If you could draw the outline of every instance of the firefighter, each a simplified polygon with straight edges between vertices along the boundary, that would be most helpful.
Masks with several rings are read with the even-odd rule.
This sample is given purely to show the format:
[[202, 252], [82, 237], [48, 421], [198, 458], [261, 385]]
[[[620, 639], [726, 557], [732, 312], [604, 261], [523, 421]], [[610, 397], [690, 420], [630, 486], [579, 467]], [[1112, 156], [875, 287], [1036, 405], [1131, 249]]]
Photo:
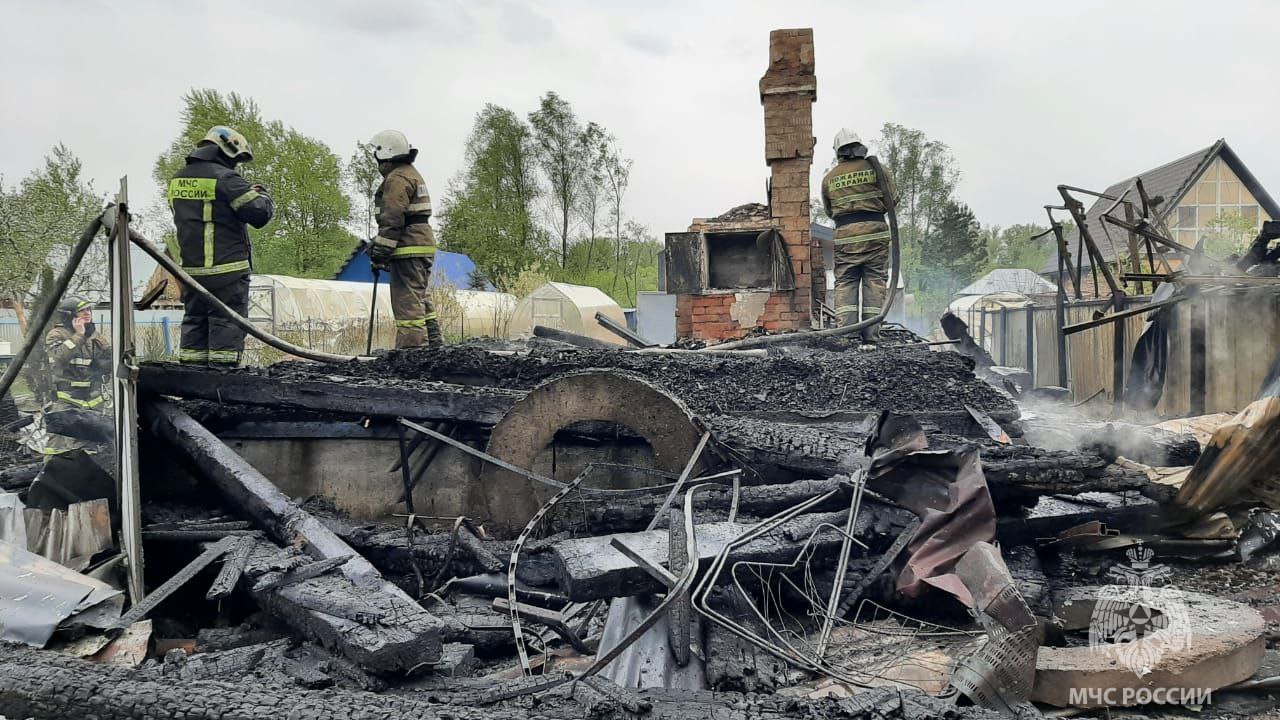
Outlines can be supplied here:
[[[245, 137], [229, 127], [213, 126], [186, 158], [186, 165], [169, 183], [168, 196], [176, 227], [176, 238], [168, 253], [205, 289], [242, 316], [247, 313], [252, 253], [251, 243], [246, 224], [261, 229], [271, 220], [274, 210], [273, 200], [264, 186], [247, 182], [235, 169], [239, 163], [251, 161], [253, 157]], [[239, 364], [244, 345], [244, 331], [222, 316], [193, 290], [183, 287], [184, 312], [179, 357], [182, 363], [233, 368]]]
[[[880, 186], [876, 163], [856, 133], [844, 128], [836, 136], [833, 144], [837, 163], [824, 177], [820, 189], [825, 212], [835, 221], [834, 244], [836, 289], [835, 310], [843, 327], [858, 322], [859, 289], [861, 288], [861, 320], [879, 316], [885, 299], [890, 251], [890, 230], [885, 220], [885, 213], [899, 202], [891, 176], [882, 178], [890, 196], [885, 198]], [[861, 330], [864, 343], [871, 347], [878, 342], [880, 330], [878, 324]]]
[[[53, 401], [44, 409], [46, 413], [72, 409], [104, 412], [107, 408], [107, 394], [104, 386], [111, 369], [111, 346], [108, 339], [97, 332], [93, 322], [90, 302], [77, 298], [67, 298], [58, 306], [55, 318], [57, 324], [46, 336], [45, 345], [54, 391]], [[52, 436], [44, 452], [50, 456], [83, 446], [76, 440], [61, 436]]]
[[370, 142], [383, 180], [374, 197], [379, 234], [369, 242], [368, 254], [375, 269], [389, 270], [391, 299], [396, 329], [396, 348], [427, 346], [435, 348], [443, 344], [436, 312], [429, 297], [429, 283], [436, 247], [433, 232], [429, 224], [432, 211], [431, 202], [424, 179], [413, 165], [419, 150], [411, 146], [403, 133], [393, 130], [385, 130], [375, 135]]

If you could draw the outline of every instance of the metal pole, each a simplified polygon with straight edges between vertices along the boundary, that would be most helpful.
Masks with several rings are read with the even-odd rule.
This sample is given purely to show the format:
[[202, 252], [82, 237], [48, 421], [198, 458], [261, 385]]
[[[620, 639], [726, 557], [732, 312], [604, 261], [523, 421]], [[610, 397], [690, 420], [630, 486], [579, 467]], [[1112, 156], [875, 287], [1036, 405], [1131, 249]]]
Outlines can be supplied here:
[[376, 320], [377, 298], [377, 293], [380, 276], [380, 270], [376, 267], [372, 268], [373, 278], [372, 296], [366, 351], [366, 355], [371, 355], [372, 345]]
[[120, 189], [116, 199], [116, 226], [108, 242], [111, 260], [113, 403], [115, 416], [116, 474], [118, 479], [121, 514], [121, 546], [125, 555], [130, 599], [135, 606], [144, 599], [143, 571], [144, 567], [141, 533], [141, 511], [138, 463], [136, 378], [138, 371], [135, 351], [129, 233], [129, 218], [127, 176], [120, 179]]
[[981, 307], [979, 314], [979, 336], [978, 343], [981, 348], [990, 352], [988, 348], [986, 318], [987, 314], [986, 307]]
[[1002, 307], [1000, 313], [1000, 332], [1001, 366], [1008, 366], [1008, 315], [1009, 309], [1006, 307]]
[[1026, 307], [1025, 326], [1026, 350], [1025, 356], [1026, 360], [1026, 368], [1031, 377], [1031, 387], [1035, 387], [1038, 383], [1036, 381], [1035, 354], [1035, 323], [1034, 316], [1036, 306], [1033, 304]]
[[[1065, 329], [1065, 305], [1067, 296], [1063, 283], [1059, 281], [1056, 308], [1056, 329], [1057, 347], [1058, 381], [1059, 386], [1064, 388], [1068, 387], [1067, 343]], [[1059, 254], [1059, 279], [1064, 278], [1065, 257]]]
[[[1126, 329], [1127, 320], [1122, 319], [1112, 324], [1114, 344], [1113, 349], [1113, 416], [1118, 418], [1124, 414], [1124, 379], [1126, 344]], [[1117, 300], [1116, 309], [1123, 312], [1124, 301], [1123, 296]]]

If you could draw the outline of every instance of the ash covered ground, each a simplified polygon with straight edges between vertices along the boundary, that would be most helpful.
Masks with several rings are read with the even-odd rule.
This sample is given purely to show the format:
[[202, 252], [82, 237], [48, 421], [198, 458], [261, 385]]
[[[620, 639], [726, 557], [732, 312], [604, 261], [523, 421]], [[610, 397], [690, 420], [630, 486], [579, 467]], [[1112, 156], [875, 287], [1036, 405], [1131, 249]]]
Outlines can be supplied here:
[[813, 349], [774, 349], [768, 357], [729, 357], [691, 353], [652, 355], [615, 350], [569, 349], [548, 343], [529, 342], [526, 353], [498, 355], [475, 343], [434, 350], [417, 349], [390, 352], [375, 361], [320, 368], [300, 363], [281, 364], [261, 371], [275, 377], [323, 375], [476, 384], [512, 389], [529, 389], [552, 377], [585, 368], [605, 368], [636, 373], [683, 399], [696, 412], [788, 411], [812, 412], [893, 410], [898, 412], [963, 411], [966, 404], [993, 413], [1016, 417], [1018, 409], [1010, 397], [974, 377], [972, 361], [954, 352], [933, 352], [926, 348], [884, 348], [866, 352]]

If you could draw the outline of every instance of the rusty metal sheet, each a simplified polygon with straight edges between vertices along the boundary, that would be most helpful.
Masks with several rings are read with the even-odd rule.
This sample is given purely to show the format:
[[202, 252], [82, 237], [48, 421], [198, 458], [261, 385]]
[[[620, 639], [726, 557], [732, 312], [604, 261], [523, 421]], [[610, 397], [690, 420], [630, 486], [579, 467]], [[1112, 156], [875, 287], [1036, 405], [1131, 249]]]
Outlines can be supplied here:
[[913, 512], [921, 519], [921, 524], [906, 547], [907, 560], [897, 582], [898, 590], [912, 597], [918, 596], [930, 585], [955, 596], [969, 608], [975, 605], [970, 592], [952, 571], [956, 561], [978, 542], [994, 542], [996, 527], [996, 513], [976, 449], [927, 450], [927, 440], [917, 421], [910, 417], [884, 413], [871, 447], [872, 463], [868, 487]]

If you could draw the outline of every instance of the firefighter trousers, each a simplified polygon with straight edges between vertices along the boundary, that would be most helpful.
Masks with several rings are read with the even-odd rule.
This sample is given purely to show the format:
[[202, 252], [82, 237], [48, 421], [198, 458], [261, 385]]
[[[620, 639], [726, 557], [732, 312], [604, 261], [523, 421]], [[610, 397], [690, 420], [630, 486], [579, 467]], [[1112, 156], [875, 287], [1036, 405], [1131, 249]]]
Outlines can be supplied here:
[[[236, 367], [240, 362], [244, 347], [245, 331], [221, 314], [192, 289], [184, 288], [182, 297], [185, 309], [183, 317], [179, 360], [184, 363], [228, 367]], [[218, 299], [242, 316], [248, 315], [250, 276], [248, 271], [196, 278], [198, 282]]]
[[429, 286], [432, 258], [424, 256], [413, 256], [392, 260], [390, 264], [390, 295], [396, 330], [395, 348], [421, 347], [428, 344], [428, 327], [436, 327], [437, 315], [429, 294]]
[[[842, 326], [848, 326], [862, 319], [869, 319], [880, 314], [886, 298], [890, 243], [886, 238], [863, 240], [857, 236], [835, 239], [835, 311], [839, 317]], [[864, 339], [875, 342], [879, 337], [879, 325], [863, 330]], [[883, 225], [883, 223], [860, 223], [860, 225]], [[859, 291], [861, 291], [861, 312], [859, 315]]]

